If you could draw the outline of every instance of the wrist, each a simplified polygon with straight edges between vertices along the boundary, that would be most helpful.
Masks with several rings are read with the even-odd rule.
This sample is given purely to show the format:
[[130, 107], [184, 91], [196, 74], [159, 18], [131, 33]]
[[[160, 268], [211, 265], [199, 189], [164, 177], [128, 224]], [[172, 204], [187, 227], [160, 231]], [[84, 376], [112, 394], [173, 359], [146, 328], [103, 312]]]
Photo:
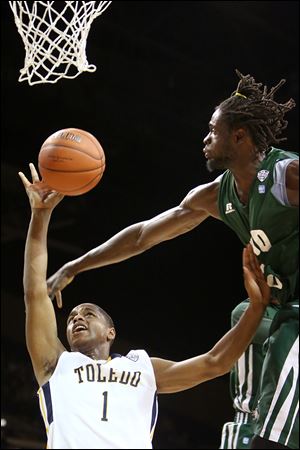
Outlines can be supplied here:
[[31, 221], [42, 224], [49, 224], [51, 216], [51, 210], [41, 209], [32, 209], [31, 214]]
[[266, 308], [267, 305], [263, 303], [259, 302], [261, 303], [250, 303], [248, 307], [249, 310], [254, 312], [256, 314], [260, 314], [258, 313], [264, 314], [264, 312]]
[[50, 217], [52, 213], [52, 209], [46, 208], [32, 208], [31, 212], [32, 214], [32, 216], [41, 217]]
[[79, 273], [88, 270], [90, 267], [88, 263], [88, 260], [87, 255], [83, 255], [79, 257], [78, 258], [71, 261], [66, 264], [68, 273], [69, 274], [73, 276], [75, 276]]
[[78, 273], [80, 271], [77, 264], [77, 260], [76, 260], [66, 263], [63, 267], [63, 269], [67, 277], [72, 278], [70, 277], [75, 277]]

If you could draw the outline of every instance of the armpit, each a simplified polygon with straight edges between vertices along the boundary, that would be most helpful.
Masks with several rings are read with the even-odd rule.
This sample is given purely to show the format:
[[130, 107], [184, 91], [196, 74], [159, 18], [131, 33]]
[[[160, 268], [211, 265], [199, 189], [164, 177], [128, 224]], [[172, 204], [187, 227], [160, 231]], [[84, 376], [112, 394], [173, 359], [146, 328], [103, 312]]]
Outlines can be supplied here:
[[52, 375], [57, 365], [58, 359], [57, 357], [55, 360], [49, 361], [51, 360], [46, 360], [43, 365], [44, 376], [45, 375]]
[[294, 186], [295, 190], [298, 183], [298, 160], [294, 159], [286, 159], [278, 162], [277, 163], [274, 168], [274, 184], [272, 188], [272, 192], [274, 196], [282, 205], [289, 206], [294, 206], [295, 202], [293, 196], [290, 191], [292, 191]]

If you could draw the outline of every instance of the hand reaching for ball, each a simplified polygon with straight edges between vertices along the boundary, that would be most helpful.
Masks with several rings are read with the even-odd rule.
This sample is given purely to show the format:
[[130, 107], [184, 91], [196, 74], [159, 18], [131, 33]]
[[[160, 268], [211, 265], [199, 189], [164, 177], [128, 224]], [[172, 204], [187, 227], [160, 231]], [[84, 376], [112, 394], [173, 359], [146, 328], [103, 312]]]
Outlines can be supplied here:
[[22, 181], [30, 201], [31, 209], [47, 209], [51, 210], [63, 199], [64, 195], [55, 191], [42, 181], [40, 181], [39, 176], [37, 172], [33, 163], [28, 164], [31, 172], [32, 182], [29, 181], [22, 171], [18, 173]]

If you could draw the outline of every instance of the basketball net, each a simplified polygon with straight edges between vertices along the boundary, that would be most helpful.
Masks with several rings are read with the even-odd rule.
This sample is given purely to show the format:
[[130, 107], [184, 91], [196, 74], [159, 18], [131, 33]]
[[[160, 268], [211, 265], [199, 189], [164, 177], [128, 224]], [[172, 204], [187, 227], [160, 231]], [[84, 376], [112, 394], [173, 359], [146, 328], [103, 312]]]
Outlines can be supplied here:
[[86, 45], [89, 31], [93, 20], [104, 12], [110, 4], [111, 1], [36, 1], [8, 1], [14, 14], [15, 21], [18, 31], [22, 38], [26, 52], [24, 66], [20, 71], [21, 75], [17, 81], [28, 81], [29, 85], [44, 83], [55, 83], [62, 78], [73, 79], [83, 72], [92, 72], [96, 71], [96, 66], [88, 63], [86, 55]]

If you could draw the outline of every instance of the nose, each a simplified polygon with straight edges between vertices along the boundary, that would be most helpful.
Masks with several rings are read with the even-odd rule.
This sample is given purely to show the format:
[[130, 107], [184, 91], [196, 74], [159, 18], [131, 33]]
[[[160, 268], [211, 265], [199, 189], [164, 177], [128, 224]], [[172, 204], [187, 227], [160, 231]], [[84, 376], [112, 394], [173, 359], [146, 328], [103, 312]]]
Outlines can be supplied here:
[[84, 320], [83, 316], [79, 313], [77, 313], [73, 318], [73, 323], [75, 323], [79, 320]]
[[205, 145], [209, 142], [210, 138], [210, 131], [205, 137], [203, 140], [203, 142]]

